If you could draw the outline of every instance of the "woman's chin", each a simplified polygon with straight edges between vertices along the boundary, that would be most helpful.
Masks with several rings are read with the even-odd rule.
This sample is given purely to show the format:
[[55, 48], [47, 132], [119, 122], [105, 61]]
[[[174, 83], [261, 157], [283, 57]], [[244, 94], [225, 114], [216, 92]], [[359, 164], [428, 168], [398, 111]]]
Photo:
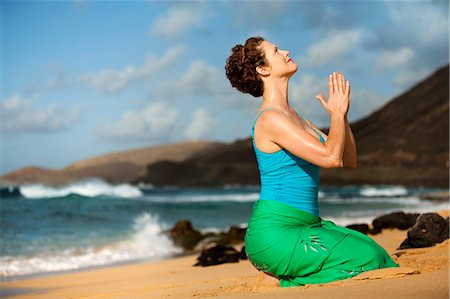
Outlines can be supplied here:
[[287, 75], [290, 77], [296, 73], [298, 69], [298, 66], [296, 66], [295, 69], [294, 69]]

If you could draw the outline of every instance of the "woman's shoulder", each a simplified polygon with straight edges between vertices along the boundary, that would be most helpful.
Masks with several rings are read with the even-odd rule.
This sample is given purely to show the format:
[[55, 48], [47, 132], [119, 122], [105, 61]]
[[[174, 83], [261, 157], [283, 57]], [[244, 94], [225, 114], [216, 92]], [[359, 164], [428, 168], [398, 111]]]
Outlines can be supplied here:
[[268, 108], [264, 109], [261, 109], [259, 113], [258, 112], [259, 118], [259, 122], [263, 123], [262, 127], [268, 127], [273, 128], [283, 124], [284, 123], [291, 122], [291, 120], [288, 115], [281, 111], [277, 109], [273, 108]]

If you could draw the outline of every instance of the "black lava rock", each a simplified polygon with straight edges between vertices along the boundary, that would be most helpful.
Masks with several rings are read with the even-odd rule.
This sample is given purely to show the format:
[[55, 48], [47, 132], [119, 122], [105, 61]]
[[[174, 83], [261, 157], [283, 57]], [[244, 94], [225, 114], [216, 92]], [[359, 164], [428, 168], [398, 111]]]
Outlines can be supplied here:
[[188, 220], [182, 220], [177, 222], [173, 228], [169, 232], [171, 237], [176, 245], [183, 247], [184, 250], [192, 250], [198, 242], [205, 237], [198, 231], [193, 228], [191, 222]]
[[222, 246], [218, 245], [218, 246], [213, 247], [203, 251], [197, 259], [199, 261], [193, 266], [208, 266], [226, 263], [239, 262], [240, 257], [240, 253], [232, 247], [228, 246]]
[[228, 232], [224, 235], [222, 237], [218, 242], [218, 245], [222, 245], [224, 246], [228, 245], [237, 244], [243, 242], [247, 228], [240, 228], [235, 226], [231, 226]]
[[360, 232], [364, 234], [368, 234], [366, 233], [370, 232], [370, 228], [369, 228], [368, 224], [350, 224], [352, 225], [347, 225], [346, 228], [352, 229], [356, 231]]
[[374, 219], [372, 223], [373, 228], [371, 232], [372, 234], [376, 234], [380, 233], [383, 228], [397, 228], [403, 230], [409, 229], [411, 227], [416, 223], [416, 220], [419, 215], [418, 213], [406, 214], [403, 212], [396, 212], [384, 215], [383, 215]]
[[416, 222], [413, 227], [409, 230], [407, 234], [407, 238], [403, 241], [398, 249], [415, 248], [428, 247], [433, 246], [437, 243], [440, 243], [449, 238], [449, 218], [445, 219], [436, 213], [424, 213], [418, 217]]
[[244, 245], [241, 250], [240, 255], [239, 253], [239, 258], [242, 260], [246, 260], [248, 259], [245, 249], [245, 245]]

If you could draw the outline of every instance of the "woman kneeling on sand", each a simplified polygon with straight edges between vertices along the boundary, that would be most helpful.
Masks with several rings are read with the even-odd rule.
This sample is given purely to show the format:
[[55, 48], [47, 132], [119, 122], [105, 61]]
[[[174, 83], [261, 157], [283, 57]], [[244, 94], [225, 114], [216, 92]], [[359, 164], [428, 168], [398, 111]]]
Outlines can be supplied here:
[[328, 100], [321, 94], [316, 96], [330, 117], [330, 127], [328, 136], [290, 106], [288, 100], [288, 87], [291, 76], [298, 70], [298, 66], [290, 57], [290, 51], [278, 49], [278, 46], [260, 37], [251, 37], [242, 45], [235, 45], [225, 67], [227, 76], [232, 86], [241, 92], [263, 98], [252, 128], [252, 140], [260, 174], [261, 187], [260, 198], [253, 205], [253, 210], [245, 237], [245, 249], [250, 262], [258, 269], [278, 280], [281, 287], [298, 286], [328, 282], [350, 278], [366, 271], [399, 266], [379, 244], [365, 234], [340, 226], [319, 216], [318, 201], [318, 192], [320, 177], [320, 168], [356, 167], [356, 145], [347, 120], [347, 115], [350, 103], [350, 82], [345, 80], [341, 73], [335, 72], [328, 77], [329, 95]]

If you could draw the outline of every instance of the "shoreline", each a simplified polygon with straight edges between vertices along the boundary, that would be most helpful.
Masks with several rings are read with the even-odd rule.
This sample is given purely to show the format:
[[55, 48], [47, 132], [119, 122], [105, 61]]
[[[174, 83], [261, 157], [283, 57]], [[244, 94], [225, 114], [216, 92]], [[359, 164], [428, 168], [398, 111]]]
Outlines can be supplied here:
[[[246, 260], [241, 260], [237, 263], [228, 263], [206, 267], [194, 267], [198, 254], [194, 253], [172, 257], [156, 261], [144, 261], [128, 263], [120, 265], [104, 265], [97, 268], [78, 269], [70, 273], [47, 274], [38, 277], [0, 282], [2, 297], [13, 298], [147, 298], [169, 297], [173, 298], [200, 297], [243, 298], [270, 298], [277, 295], [295, 299], [300, 291], [305, 295], [310, 294], [312, 298], [323, 298], [333, 295], [329, 292], [349, 292], [349, 298], [359, 298], [355, 292], [373, 288], [373, 292], [365, 296], [372, 299], [374, 294], [381, 294], [381, 288], [393, 288], [392, 299], [394, 294], [410, 294], [409, 298], [423, 298], [425, 289], [414, 290], [423, 297], [408, 293], [414, 286], [428, 284], [427, 291], [431, 292], [433, 298], [448, 298], [448, 272], [449, 239], [432, 247], [396, 250], [407, 234], [407, 230], [391, 229], [383, 229], [380, 234], [368, 235], [385, 248], [388, 253], [400, 264], [400, 268], [392, 268], [369, 271], [349, 279], [323, 284], [289, 288], [274, 287], [262, 282], [260, 273]], [[449, 211], [444, 210], [437, 212], [444, 217], [449, 216]], [[233, 246], [240, 250], [244, 242]], [[369, 275], [364, 279], [363, 274]]]
[[[80, 268], [61, 270], [52, 271], [12, 276], [8, 276], [0, 277], [0, 282], [12, 282], [56, 276], [76, 273], [95, 270], [107, 268], [111, 268], [123, 266], [130, 265], [153, 263], [170, 260], [176, 258], [188, 256], [199, 256], [201, 253], [201, 251], [196, 252], [191, 250], [192, 251], [186, 252], [177, 253], [170, 255], [161, 257], [151, 258], [143, 258], [134, 260], [130, 260], [118, 261], [112, 263], [97, 265], [92, 265]], [[433, 212], [440, 214], [444, 218], [449, 217], [450, 212], [446, 210], [440, 210]], [[234, 247], [237, 251], [241, 251], [244, 242], [240, 242], [242, 243], [228, 245]], [[369, 233], [367, 235], [373, 238], [376, 236]], [[371, 224], [367, 223], [371, 229], [372, 228]]]

